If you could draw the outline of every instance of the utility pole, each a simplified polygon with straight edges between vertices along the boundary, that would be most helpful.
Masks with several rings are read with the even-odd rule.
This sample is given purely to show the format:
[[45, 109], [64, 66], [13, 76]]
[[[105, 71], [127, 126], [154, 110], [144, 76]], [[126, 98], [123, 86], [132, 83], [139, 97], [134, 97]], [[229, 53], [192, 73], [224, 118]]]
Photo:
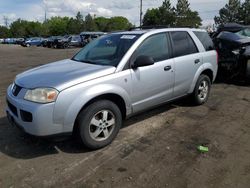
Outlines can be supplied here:
[[142, 10], [142, 0], [140, 0], [140, 28], [142, 25], [142, 13], [143, 15]]
[[44, 23], [48, 22], [47, 21], [47, 12], [45, 8], [45, 14]]
[[9, 24], [9, 18], [7, 16], [3, 16], [4, 23], [7, 28], [8, 28]]

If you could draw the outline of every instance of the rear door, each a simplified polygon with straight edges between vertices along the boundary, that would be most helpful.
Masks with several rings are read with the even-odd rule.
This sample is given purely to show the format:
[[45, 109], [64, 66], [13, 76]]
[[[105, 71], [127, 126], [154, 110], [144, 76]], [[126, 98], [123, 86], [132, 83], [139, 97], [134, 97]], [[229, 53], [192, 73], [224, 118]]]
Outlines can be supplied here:
[[171, 50], [170, 49], [170, 40], [169, 36], [165, 33], [159, 33], [146, 38], [134, 53], [131, 61], [142, 55], [150, 56], [154, 59], [155, 63], [154, 65], [144, 67], [140, 67], [135, 69], [131, 69], [131, 75], [132, 82], [131, 84], [132, 88], [131, 96], [133, 108], [133, 111], [136, 112], [143, 110], [149, 107], [154, 106], [170, 99], [173, 97], [174, 75], [174, 63], [173, 59], [170, 59]]
[[198, 49], [196, 45], [191, 37], [187, 31], [175, 31], [170, 33], [173, 48], [173, 52], [175, 71], [174, 95], [174, 97], [179, 97], [187, 94], [193, 81], [193, 79], [197, 71], [202, 64], [202, 57], [198, 50]]

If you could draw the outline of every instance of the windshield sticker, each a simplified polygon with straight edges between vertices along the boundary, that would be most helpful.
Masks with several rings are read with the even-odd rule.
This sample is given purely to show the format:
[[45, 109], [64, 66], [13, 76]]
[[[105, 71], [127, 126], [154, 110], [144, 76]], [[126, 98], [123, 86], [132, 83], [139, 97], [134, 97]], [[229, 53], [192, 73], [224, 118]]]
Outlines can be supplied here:
[[131, 40], [135, 38], [137, 36], [135, 35], [124, 35], [120, 38], [123, 39], [130, 39]]

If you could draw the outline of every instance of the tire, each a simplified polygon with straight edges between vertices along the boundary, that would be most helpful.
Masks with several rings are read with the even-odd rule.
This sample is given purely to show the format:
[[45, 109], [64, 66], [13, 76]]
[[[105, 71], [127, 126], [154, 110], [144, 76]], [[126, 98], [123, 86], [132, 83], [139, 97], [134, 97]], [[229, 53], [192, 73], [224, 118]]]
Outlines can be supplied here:
[[63, 49], [64, 49], [68, 48], [68, 44], [66, 43], [63, 44]]
[[200, 75], [198, 79], [192, 95], [193, 99], [195, 105], [201, 105], [207, 102], [207, 101], [209, 97], [211, 86], [211, 82], [210, 78], [206, 75], [202, 75], [204, 74]]
[[77, 130], [76, 134], [81, 143], [90, 149], [98, 149], [106, 146], [110, 144], [114, 140], [118, 133], [122, 124], [122, 117], [121, 112], [117, 105], [110, 101], [106, 100], [101, 100], [93, 103], [88, 106], [80, 112], [77, 118]]
[[30, 47], [31, 46], [28, 42], [28, 44], [26, 44], [26, 47]]

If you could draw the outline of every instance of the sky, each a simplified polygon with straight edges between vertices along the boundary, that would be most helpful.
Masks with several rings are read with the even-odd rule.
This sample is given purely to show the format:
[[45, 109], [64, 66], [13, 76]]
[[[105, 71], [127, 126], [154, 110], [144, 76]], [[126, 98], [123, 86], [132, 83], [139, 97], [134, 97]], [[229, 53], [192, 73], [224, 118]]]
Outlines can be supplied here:
[[[122, 16], [127, 17], [132, 24], [139, 25], [139, 14], [140, 0], [0, 0], [0, 25], [4, 25], [4, 17], [8, 17], [9, 23], [19, 18], [20, 18], [32, 21], [44, 21], [45, 17], [45, 9], [47, 13], [47, 18], [54, 16], [67, 16], [74, 17], [79, 10], [84, 16], [91, 12], [92, 15], [108, 17], [117, 16]], [[218, 14], [219, 9], [223, 7], [229, 0], [189, 0], [190, 8], [199, 12], [199, 14], [203, 21], [203, 25], [213, 24], [213, 20], [214, 16]], [[148, 8], [155, 8], [161, 5], [163, 0], [143, 0], [143, 13], [145, 13]], [[178, 0], [171, 0], [172, 5], [175, 6], [177, 1]]]

